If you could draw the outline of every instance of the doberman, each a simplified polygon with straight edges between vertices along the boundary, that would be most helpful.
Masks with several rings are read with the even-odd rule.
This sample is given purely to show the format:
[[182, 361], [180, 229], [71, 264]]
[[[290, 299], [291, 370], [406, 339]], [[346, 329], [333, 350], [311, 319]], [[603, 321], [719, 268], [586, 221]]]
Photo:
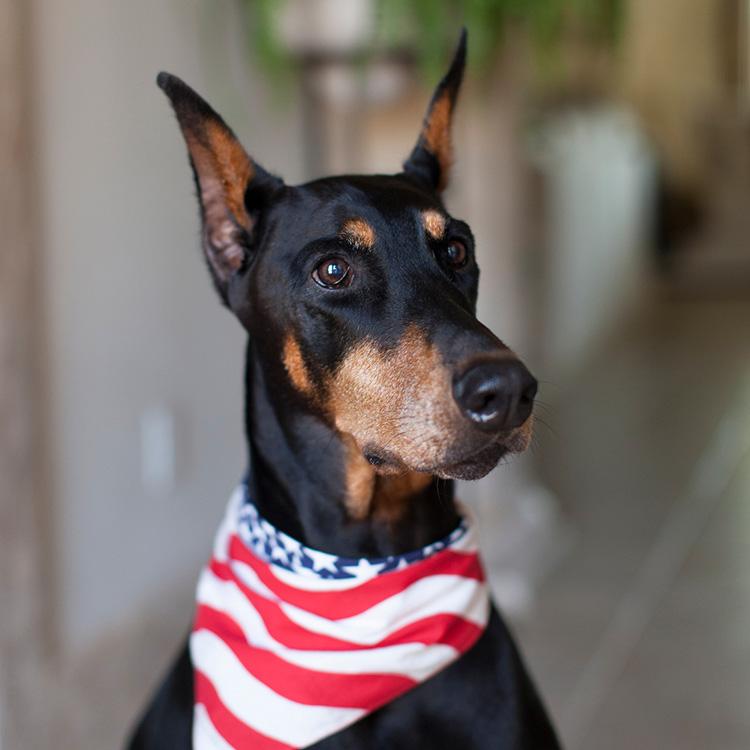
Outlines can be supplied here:
[[[293, 187], [262, 169], [245, 151], [218, 113], [178, 78], [161, 72], [157, 82], [170, 100], [187, 145], [201, 209], [203, 249], [211, 277], [221, 299], [248, 332], [245, 416], [250, 470], [246, 484], [259, 513], [268, 523], [306, 547], [349, 558], [390, 559], [447, 537], [461, 520], [450, 480], [481, 478], [507, 454], [524, 451], [530, 440], [537, 383], [519, 358], [475, 317], [479, 273], [469, 226], [446, 211], [441, 198], [451, 163], [451, 122], [465, 64], [467, 35], [463, 32], [452, 65], [433, 95], [417, 143], [399, 175], [333, 176]], [[422, 748], [555, 749], [559, 743], [507, 628], [493, 605], [480, 636], [456, 661], [349, 726], [309, 745], [321, 750]], [[130, 741], [130, 750], [180, 750], [193, 747], [195, 670], [186, 644]], [[210, 747], [238, 747], [235, 743], [218, 740]], [[241, 747], [292, 747], [251, 742]]]

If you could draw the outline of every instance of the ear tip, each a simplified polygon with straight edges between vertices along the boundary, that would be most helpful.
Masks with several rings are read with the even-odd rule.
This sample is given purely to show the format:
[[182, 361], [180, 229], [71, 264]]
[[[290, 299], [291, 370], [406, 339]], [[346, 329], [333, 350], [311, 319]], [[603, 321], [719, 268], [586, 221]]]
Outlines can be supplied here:
[[171, 99], [178, 90], [188, 88], [182, 80], [176, 76], [165, 71], [160, 71], [156, 78], [156, 85]]
[[454, 59], [457, 67], [463, 68], [466, 60], [468, 43], [468, 31], [466, 25], [462, 26]]
[[436, 92], [436, 96], [447, 91], [451, 92], [451, 95], [454, 99], [462, 82], [466, 65], [467, 53], [467, 42], [468, 34], [466, 26], [462, 26], [459, 38], [449, 69], [440, 83]]
[[159, 88], [166, 92], [169, 87], [172, 78], [171, 74], [164, 71], [160, 71], [156, 77], [156, 83]]
[[181, 78], [162, 70], [156, 77], [156, 83], [166, 96], [180, 119], [192, 112], [201, 111], [206, 116], [215, 115], [207, 103], [189, 86]]

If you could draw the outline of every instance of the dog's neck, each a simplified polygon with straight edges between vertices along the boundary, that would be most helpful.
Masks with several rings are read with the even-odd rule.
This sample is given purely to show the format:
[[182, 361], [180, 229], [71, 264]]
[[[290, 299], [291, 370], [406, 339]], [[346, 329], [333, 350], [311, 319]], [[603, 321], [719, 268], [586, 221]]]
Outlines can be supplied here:
[[250, 493], [261, 515], [279, 529], [308, 546], [336, 554], [354, 557], [378, 557], [401, 553], [421, 547], [446, 536], [458, 524], [458, 514], [454, 504], [452, 482], [415, 474], [379, 476], [358, 451], [352, 439], [335, 430], [322, 418], [293, 404], [284, 388], [270, 384], [249, 343], [246, 368], [246, 427], [249, 449], [248, 457]]

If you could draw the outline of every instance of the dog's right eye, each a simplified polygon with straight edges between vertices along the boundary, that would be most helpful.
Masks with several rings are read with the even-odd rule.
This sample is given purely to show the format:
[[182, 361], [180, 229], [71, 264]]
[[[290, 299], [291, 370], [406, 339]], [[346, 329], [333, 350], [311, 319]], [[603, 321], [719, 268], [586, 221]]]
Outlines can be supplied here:
[[349, 264], [341, 258], [330, 258], [325, 260], [316, 267], [312, 274], [314, 281], [322, 287], [331, 289], [348, 287], [351, 284], [353, 275]]

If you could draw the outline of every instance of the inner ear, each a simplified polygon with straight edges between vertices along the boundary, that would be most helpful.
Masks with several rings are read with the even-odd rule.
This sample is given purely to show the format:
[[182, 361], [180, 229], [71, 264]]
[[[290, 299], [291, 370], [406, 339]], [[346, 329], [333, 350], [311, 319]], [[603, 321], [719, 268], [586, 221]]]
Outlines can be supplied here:
[[195, 180], [201, 210], [203, 247], [210, 271], [219, 292], [226, 304], [227, 285], [230, 279], [245, 263], [251, 250], [256, 216], [270, 196], [284, 184], [279, 179], [271, 176], [250, 158], [232, 131], [218, 114], [194, 91], [178, 78], [166, 73], [160, 73], [156, 81], [170, 100], [186, 143]]
[[441, 192], [447, 185], [453, 157], [452, 142], [452, 129], [453, 115], [465, 67], [467, 43], [467, 31], [463, 28], [452, 63], [447, 73], [436, 88], [424, 119], [422, 128], [418, 141], [404, 166], [404, 172], [437, 191]]

